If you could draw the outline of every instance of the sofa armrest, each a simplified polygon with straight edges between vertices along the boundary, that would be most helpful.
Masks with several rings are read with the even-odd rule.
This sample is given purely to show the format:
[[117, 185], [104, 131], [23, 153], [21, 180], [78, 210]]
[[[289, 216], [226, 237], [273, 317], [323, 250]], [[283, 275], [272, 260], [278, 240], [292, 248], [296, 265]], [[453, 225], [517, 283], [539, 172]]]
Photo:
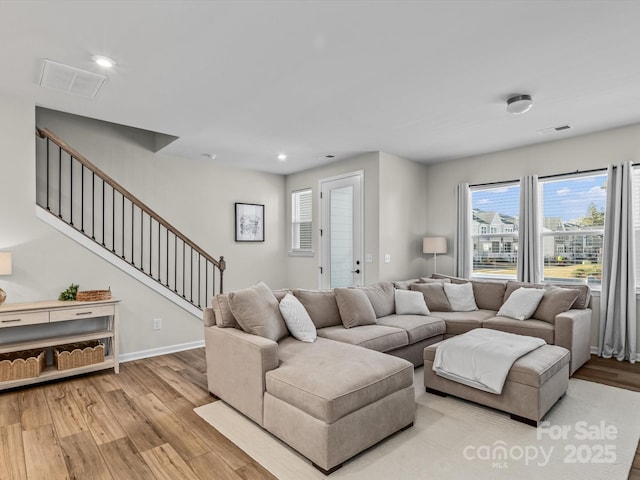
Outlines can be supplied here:
[[570, 376], [586, 362], [590, 359], [591, 324], [592, 314], [592, 310], [588, 308], [586, 309], [572, 309], [557, 315], [555, 319], [555, 327], [554, 340], [556, 345], [561, 346], [567, 349], [571, 352], [570, 368]]
[[277, 368], [279, 364], [277, 342], [233, 328], [222, 328], [215, 326], [205, 327], [205, 342], [207, 369], [207, 378], [209, 391], [229, 404], [262, 426], [263, 422], [263, 400], [265, 389], [265, 375], [267, 371]]

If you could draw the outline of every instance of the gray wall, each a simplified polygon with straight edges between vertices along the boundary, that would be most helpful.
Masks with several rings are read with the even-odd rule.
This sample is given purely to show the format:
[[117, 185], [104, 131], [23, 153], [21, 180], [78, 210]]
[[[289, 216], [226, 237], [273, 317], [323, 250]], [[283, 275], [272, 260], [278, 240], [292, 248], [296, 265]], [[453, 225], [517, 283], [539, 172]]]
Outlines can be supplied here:
[[[554, 174], [605, 167], [610, 164], [627, 161], [640, 162], [640, 124], [562, 140], [436, 164], [429, 166], [427, 184], [427, 207], [430, 233], [446, 236], [450, 242], [450, 253], [454, 236], [456, 215], [454, 203], [454, 185], [465, 182], [472, 184], [517, 179], [524, 175], [534, 174], [543, 175]], [[449, 274], [453, 272], [453, 254], [438, 255], [438, 271]], [[597, 336], [599, 321], [599, 298], [594, 298], [594, 320], [592, 326], [592, 346], [597, 345]], [[430, 261], [429, 269], [433, 268]]]

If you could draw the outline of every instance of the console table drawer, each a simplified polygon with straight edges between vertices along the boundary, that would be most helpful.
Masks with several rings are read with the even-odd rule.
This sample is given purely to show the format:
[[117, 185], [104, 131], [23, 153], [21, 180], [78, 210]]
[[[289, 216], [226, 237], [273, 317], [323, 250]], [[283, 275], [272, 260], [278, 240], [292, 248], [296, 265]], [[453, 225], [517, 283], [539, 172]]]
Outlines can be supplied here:
[[44, 311], [42, 312], [30, 312], [20, 313], [20, 312], [5, 314], [0, 314], [0, 328], [46, 323], [49, 323], [49, 311]]
[[55, 322], [72, 320], [86, 318], [102, 317], [107, 316], [113, 316], [116, 308], [112, 305], [88, 305], [90, 306], [75, 307], [62, 310], [51, 310], [50, 322]]

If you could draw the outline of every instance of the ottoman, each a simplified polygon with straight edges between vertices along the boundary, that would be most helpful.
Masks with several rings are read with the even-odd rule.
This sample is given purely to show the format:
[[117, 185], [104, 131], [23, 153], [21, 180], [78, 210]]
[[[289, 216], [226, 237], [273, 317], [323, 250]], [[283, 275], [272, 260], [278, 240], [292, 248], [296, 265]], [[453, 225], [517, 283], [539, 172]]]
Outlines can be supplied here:
[[544, 345], [519, 358], [512, 366], [506, 379], [501, 395], [486, 392], [439, 376], [433, 371], [433, 364], [438, 343], [424, 348], [424, 384], [427, 392], [442, 396], [451, 395], [512, 414], [511, 418], [531, 425], [536, 426], [553, 405], [565, 394], [568, 387], [570, 353], [567, 349], [554, 345]]

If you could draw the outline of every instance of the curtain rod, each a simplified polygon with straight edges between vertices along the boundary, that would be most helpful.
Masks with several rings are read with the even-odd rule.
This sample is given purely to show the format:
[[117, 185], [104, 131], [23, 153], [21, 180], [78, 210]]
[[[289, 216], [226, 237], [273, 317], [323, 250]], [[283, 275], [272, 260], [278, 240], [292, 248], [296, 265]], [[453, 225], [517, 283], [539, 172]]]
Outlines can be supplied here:
[[[594, 173], [599, 172], [603, 172], [607, 171], [607, 167], [602, 167], [602, 168], [583, 170], [576, 170], [572, 172], [567, 172], [558, 174], [554, 174], [539, 176], [541, 180], [561, 177], [574, 175]], [[515, 180], [508, 180], [476, 184], [471, 184], [470, 188], [494, 186], [517, 183], [520, 181], [517, 179]], [[633, 163], [632, 165], [633, 167], [640, 166], [640, 163]]]

